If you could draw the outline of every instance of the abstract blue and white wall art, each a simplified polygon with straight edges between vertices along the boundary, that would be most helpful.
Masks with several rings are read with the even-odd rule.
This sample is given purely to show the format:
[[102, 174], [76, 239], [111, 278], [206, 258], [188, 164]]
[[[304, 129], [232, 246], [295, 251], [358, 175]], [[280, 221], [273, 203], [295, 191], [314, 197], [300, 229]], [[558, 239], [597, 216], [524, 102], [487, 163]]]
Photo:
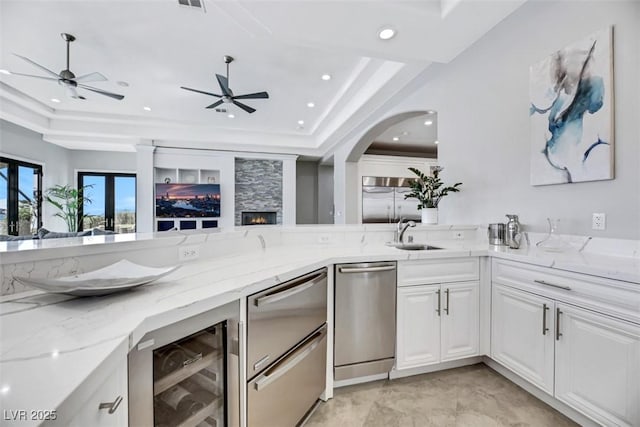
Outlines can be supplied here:
[[611, 27], [556, 52], [530, 68], [531, 175], [531, 185], [542, 185], [613, 179], [613, 100]]

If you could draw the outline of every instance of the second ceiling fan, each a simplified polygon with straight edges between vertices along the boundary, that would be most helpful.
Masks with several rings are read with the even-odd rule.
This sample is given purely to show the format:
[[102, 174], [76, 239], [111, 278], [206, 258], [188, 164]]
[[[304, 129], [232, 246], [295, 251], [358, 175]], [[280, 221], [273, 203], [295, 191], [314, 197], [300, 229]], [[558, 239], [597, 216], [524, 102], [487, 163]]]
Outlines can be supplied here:
[[217, 101], [205, 108], [210, 109], [215, 108], [224, 103], [233, 104], [251, 114], [257, 110], [247, 105], [237, 101], [239, 99], [265, 99], [269, 98], [268, 92], [262, 92], [240, 95], [234, 95], [232, 90], [229, 87], [229, 65], [234, 59], [233, 57], [226, 55], [224, 57], [224, 61], [227, 66], [227, 77], [217, 74], [216, 77], [222, 94], [218, 94], [191, 88], [181, 86], [182, 89], [215, 97], [221, 98]]

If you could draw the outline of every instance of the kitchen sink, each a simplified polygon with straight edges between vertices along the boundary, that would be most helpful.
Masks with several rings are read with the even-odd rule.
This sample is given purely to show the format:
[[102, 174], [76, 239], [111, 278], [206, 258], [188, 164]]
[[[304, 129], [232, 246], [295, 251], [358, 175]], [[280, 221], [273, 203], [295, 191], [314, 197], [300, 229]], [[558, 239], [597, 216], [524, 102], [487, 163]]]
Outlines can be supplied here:
[[432, 246], [427, 244], [411, 243], [405, 243], [401, 244], [397, 243], [399, 244], [392, 244], [390, 245], [398, 249], [405, 250], [438, 250], [443, 248]]

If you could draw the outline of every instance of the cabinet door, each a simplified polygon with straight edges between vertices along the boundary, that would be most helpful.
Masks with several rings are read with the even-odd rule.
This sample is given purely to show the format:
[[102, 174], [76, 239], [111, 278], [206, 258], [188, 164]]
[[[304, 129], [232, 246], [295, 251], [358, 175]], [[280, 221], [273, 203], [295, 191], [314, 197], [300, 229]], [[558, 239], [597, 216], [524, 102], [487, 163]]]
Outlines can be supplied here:
[[[127, 365], [125, 361], [104, 381], [82, 406], [81, 410], [75, 414], [71, 420], [64, 424], [70, 427], [84, 427], [88, 426], [97, 427], [128, 426], [128, 396], [127, 373]], [[101, 403], [114, 403], [113, 408], [98, 409]]]
[[438, 362], [440, 354], [440, 315], [438, 311], [440, 304], [440, 285], [435, 285], [398, 288], [397, 309], [397, 358], [396, 365], [397, 369], [403, 369], [421, 366]]
[[554, 319], [553, 312], [554, 304], [552, 300], [503, 286], [494, 283], [492, 289], [492, 320], [491, 353], [493, 359], [499, 362], [549, 394], [553, 394], [554, 366]]
[[631, 426], [640, 426], [640, 326], [614, 319], [585, 310], [557, 303], [559, 314], [559, 330], [561, 334], [556, 342], [556, 373], [555, 396], [560, 400], [604, 425]]
[[479, 281], [442, 285], [441, 291], [442, 305], [441, 328], [441, 361], [453, 360], [477, 355], [479, 351]]

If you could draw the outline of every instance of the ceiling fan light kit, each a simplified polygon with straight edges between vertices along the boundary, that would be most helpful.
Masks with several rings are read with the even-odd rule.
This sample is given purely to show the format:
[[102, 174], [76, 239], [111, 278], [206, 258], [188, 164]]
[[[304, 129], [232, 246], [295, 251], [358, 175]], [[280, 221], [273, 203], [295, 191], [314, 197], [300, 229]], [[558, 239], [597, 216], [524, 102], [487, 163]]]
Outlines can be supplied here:
[[238, 101], [240, 99], [268, 99], [269, 97], [268, 92], [261, 92], [239, 95], [235, 95], [229, 86], [229, 64], [234, 61], [234, 58], [226, 54], [223, 58], [227, 68], [227, 73], [226, 77], [216, 73], [216, 78], [222, 94], [218, 94], [182, 86], [181, 87], [182, 89], [219, 98], [219, 100], [204, 108], [213, 109], [223, 104], [232, 104], [240, 108], [248, 113], [255, 113], [255, 109], [245, 104]]
[[14, 72], [10, 72], [11, 75], [26, 77], [43, 79], [44, 80], [55, 81], [60, 85], [64, 87], [69, 97], [84, 100], [86, 98], [78, 93], [77, 89], [81, 89], [86, 90], [118, 100], [122, 100], [124, 96], [103, 90], [95, 87], [89, 86], [83, 83], [92, 82], [107, 81], [107, 78], [102, 74], [98, 72], [94, 72], [77, 77], [70, 69], [70, 43], [76, 40], [76, 37], [67, 33], [61, 33], [61, 37], [66, 43], [66, 68], [59, 73], [57, 73], [45, 67], [26, 57], [13, 53], [18, 57], [43, 71], [47, 76], [34, 75]]

